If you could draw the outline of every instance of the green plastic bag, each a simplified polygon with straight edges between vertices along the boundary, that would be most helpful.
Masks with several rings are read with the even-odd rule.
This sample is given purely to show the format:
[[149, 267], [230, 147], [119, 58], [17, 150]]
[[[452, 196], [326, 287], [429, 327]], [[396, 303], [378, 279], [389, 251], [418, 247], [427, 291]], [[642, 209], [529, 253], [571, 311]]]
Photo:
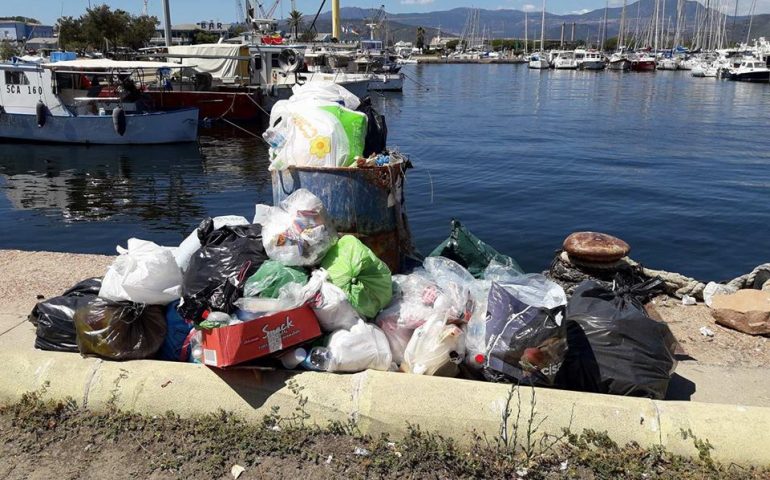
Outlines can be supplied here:
[[392, 297], [392, 285], [391, 274], [386, 264], [382, 261], [367, 247], [354, 236], [345, 235], [329, 251], [320, 265], [328, 272], [330, 281], [344, 291], [349, 301], [358, 313], [367, 318], [374, 318], [382, 308], [388, 305]]
[[289, 283], [298, 283], [304, 285], [308, 282], [308, 275], [304, 270], [286, 266], [276, 261], [270, 260], [266, 260], [253, 275], [246, 280], [244, 287], [244, 297], [278, 298], [281, 288]]
[[441, 256], [451, 259], [467, 269], [475, 278], [481, 278], [486, 268], [493, 260], [505, 266], [513, 269], [523, 274], [523, 270], [514, 259], [498, 252], [492, 247], [479, 239], [474, 235], [457, 220], [453, 218], [450, 236], [435, 249], [428, 256]]
[[355, 158], [363, 155], [368, 119], [366, 114], [345, 108], [339, 105], [330, 105], [320, 107], [320, 109], [328, 112], [340, 121], [348, 139], [349, 145], [349, 155], [347, 161], [343, 166], [347, 167], [351, 165], [355, 162]]

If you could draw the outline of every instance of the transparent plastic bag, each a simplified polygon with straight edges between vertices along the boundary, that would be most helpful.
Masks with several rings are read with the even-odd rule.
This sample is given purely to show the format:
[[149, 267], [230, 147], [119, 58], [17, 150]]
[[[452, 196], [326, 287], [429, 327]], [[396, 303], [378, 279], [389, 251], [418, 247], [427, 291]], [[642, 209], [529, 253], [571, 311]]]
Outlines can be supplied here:
[[170, 248], [159, 246], [152, 242], [132, 238], [127, 241], [127, 249], [117, 246], [118, 257], [109, 268], [104, 278], [99, 293], [100, 297], [114, 301], [126, 301], [156, 305], [165, 305], [181, 297], [182, 273]]
[[392, 357], [387, 336], [376, 326], [360, 320], [348, 330], [338, 330], [330, 336], [327, 347], [331, 355], [331, 360], [328, 371], [333, 372], [358, 372], [368, 369], [386, 371], [391, 367]]
[[566, 293], [562, 287], [541, 274], [526, 274], [513, 278], [509, 278], [504, 282], [498, 283], [504, 288], [516, 297], [520, 301], [534, 307], [552, 309], [562, 305], [566, 305], [567, 301]]
[[101, 298], [96, 298], [85, 307], [80, 309], [75, 313], [74, 320], [77, 336], [78, 349], [82, 355], [93, 355], [114, 360], [142, 359], [153, 357], [161, 347], [166, 337], [167, 327], [164, 308], [157, 305], [146, 305], [128, 302], [115, 302]]
[[298, 189], [283, 201], [278, 208], [257, 204], [254, 222], [263, 225], [262, 234], [264, 248], [270, 258], [286, 266], [312, 266], [318, 264], [337, 241], [337, 234], [320, 199], [306, 189]]
[[403, 363], [404, 353], [411, 338], [414, 332], [413, 329], [406, 328], [399, 325], [399, 308], [390, 310], [388, 309], [383, 310], [377, 317], [376, 322], [377, 326], [381, 329], [387, 338], [392, 355], [392, 360], [399, 366]]
[[424, 375], [434, 375], [440, 372], [447, 376], [454, 376], [457, 372], [457, 365], [461, 362], [464, 355], [464, 332], [457, 325], [447, 324], [438, 319], [433, 319], [415, 330], [405, 350], [401, 370], [405, 372]]
[[349, 302], [344, 291], [335, 285], [325, 280], [321, 285], [317, 295], [311, 300], [310, 305], [317, 317], [323, 332], [331, 332], [341, 329], [349, 329], [361, 319], [359, 315]]
[[443, 294], [437, 298], [434, 308], [438, 311], [444, 312], [447, 323], [463, 324], [469, 321], [474, 309], [474, 299], [470, 292], [475, 281], [474, 277], [464, 267], [449, 259], [442, 257], [429, 257], [424, 260], [424, 267], [434, 280]]
[[707, 306], [711, 307], [712, 302], [714, 295], [727, 295], [735, 293], [739, 290], [732, 286], [721, 284], [714, 282], [709, 282], [705, 287], [703, 291], [703, 296], [704, 302]]

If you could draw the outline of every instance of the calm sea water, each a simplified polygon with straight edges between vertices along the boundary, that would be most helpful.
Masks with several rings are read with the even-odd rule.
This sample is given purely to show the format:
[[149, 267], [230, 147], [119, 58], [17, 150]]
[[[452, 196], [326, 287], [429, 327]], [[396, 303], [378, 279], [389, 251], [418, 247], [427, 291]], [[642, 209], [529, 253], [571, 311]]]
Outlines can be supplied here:
[[[408, 173], [407, 197], [411, 224], [418, 247], [426, 253], [447, 236], [451, 217], [457, 217], [482, 239], [517, 259], [528, 271], [545, 269], [566, 235], [575, 230], [593, 229], [619, 235], [631, 244], [633, 257], [651, 267], [673, 270], [705, 279], [728, 279], [770, 259], [770, 137], [767, 133], [770, 86], [691, 78], [686, 71], [639, 74], [608, 72], [531, 71], [519, 65], [438, 65], [409, 67], [405, 93], [377, 96], [376, 103], [388, 118], [390, 143], [410, 155], [416, 167]], [[203, 131], [200, 145], [151, 147], [73, 147], [0, 144], [0, 248], [99, 253], [114, 253], [114, 246], [133, 236], [169, 245], [177, 244], [204, 216], [228, 214], [253, 215], [253, 204], [271, 202], [266, 148], [261, 142], [230, 127]]]

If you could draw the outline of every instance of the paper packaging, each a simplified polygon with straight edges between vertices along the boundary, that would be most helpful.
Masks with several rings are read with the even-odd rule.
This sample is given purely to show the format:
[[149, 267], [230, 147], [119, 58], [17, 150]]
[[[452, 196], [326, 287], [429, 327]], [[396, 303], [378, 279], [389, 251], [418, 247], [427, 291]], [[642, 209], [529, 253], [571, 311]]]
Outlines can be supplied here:
[[322, 336], [317, 318], [310, 307], [304, 306], [299, 308], [270, 315], [238, 324], [202, 331], [203, 363], [207, 365], [222, 368], [266, 356]]

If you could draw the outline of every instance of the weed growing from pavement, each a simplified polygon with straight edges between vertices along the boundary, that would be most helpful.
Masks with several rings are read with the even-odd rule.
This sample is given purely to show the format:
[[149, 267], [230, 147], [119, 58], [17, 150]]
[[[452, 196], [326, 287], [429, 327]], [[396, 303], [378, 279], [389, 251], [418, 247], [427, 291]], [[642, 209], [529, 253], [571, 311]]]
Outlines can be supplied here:
[[661, 448], [645, 449], [636, 444], [621, 446], [610, 439], [605, 432], [586, 430], [578, 434], [566, 429], [561, 437], [549, 437], [538, 432], [544, 417], [536, 417], [534, 397], [522, 406], [519, 388], [511, 389], [501, 415], [500, 435], [492, 441], [475, 433], [470, 446], [460, 446], [453, 440], [409, 424], [405, 437], [399, 439], [362, 435], [354, 418], [330, 423], [326, 426], [308, 425], [308, 401], [300, 386], [287, 385], [297, 399], [297, 404], [285, 418], [277, 407], [261, 423], [253, 424], [225, 411], [194, 418], [181, 418], [173, 413], [155, 416], [144, 416], [109, 408], [102, 412], [81, 408], [71, 399], [62, 402], [44, 401], [45, 389], [27, 394], [17, 403], [0, 407], [0, 452], [18, 460], [26, 455], [34, 466], [37, 457], [56, 449], [75, 449], [59, 453], [63, 465], [75, 454], [84, 462], [83, 452], [94, 453], [94, 459], [114, 452], [127, 453], [126, 467], [137, 477], [160, 476], [165, 478], [222, 477], [228, 475], [231, 465], [243, 465], [256, 478], [273, 476], [277, 471], [295, 475], [300, 471], [315, 477], [519, 478], [530, 479], [560, 478], [719, 479], [762, 479], [770, 477], [770, 469], [719, 465], [711, 457], [712, 446], [689, 431], [682, 434], [691, 439], [701, 455], [697, 460], [674, 456]]

